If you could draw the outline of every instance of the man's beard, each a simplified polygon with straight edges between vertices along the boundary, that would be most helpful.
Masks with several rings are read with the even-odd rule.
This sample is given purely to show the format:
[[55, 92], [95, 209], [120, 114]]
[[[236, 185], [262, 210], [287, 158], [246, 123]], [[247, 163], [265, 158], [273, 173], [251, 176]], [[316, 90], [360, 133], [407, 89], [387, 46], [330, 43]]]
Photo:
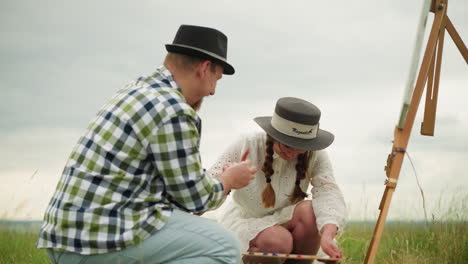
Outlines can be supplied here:
[[191, 107], [196, 111], [198, 111], [201, 107], [203, 100], [203, 98], [199, 100], [192, 104]]

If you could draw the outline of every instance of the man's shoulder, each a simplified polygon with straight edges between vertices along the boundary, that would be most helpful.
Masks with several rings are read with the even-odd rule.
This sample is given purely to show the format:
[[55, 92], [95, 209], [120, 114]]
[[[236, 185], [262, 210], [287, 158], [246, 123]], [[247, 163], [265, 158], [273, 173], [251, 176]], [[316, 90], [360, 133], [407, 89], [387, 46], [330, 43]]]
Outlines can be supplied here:
[[134, 107], [144, 108], [149, 111], [152, 107], [158, 110], [165, 108], [173, 109], [168, 112], [186, 112], [192, 114], [196, 113], [186, 102], [182, 94], [178, 89], [174, 87], [165, 79], [149, 78], [141, 77], [128, 83], [119, 92], [127, 95], [127, 100], [133, 102]]

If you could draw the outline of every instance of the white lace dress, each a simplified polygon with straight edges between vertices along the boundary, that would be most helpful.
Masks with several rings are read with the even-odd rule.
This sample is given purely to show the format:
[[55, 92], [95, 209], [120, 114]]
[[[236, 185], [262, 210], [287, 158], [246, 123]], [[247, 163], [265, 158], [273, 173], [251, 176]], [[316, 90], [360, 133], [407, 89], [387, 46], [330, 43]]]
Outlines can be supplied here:
[[[216, 220], [238, 235], [242, 251], [246, 251], [250, 241], [262, 230], [278, 223], [282, 223], [291, 219], [295, 205], [291, 205], [288, 198], [294, 187], [296, 179], [296, 171], [295, 167], [297, 159], [286, 161], [281, 158], [275, 153], [273, 157], [273, 164], [274, 174], [270, 179], [276, 195], [276, 203], [274, 208], [263, 208], [261, 198], [261, 193], [266, 183], [266, 179], [261, 169], [264, 162], [266, 135], [263, 131], [254, 134], [244, 135], [224, 152], [209, 170], [211, 177], [221, 173], [224, 164], [231, 162], [238, 162], [246, 149], [251, 149], [248, 157], [259, 170], [250, 184], [244, 188], [237, 190], [233, 190], [222, 206], [216, 211]], [[312, 186], [312, 203], [316, 217], [318, 230], [322, 229], [325, 224], [335, 224], [340, 232], [344, 226], [347, 216], [346, 208], [342, 194], [335, 182], [331, 166], [326, 151], [314, 151], [309, 166], [310, 175], [300, 183], [300, 187], [305, 191], [309, 189], [309, 182]]]

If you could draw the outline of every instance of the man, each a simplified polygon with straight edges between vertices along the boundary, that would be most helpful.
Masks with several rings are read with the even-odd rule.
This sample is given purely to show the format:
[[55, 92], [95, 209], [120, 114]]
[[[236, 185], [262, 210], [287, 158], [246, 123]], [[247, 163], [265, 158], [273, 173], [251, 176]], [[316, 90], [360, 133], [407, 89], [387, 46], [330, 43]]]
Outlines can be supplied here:
[[77, 144], [68, 160], [59, 183], [46, 211], [37, 247], [46, 248], [52, 263], [238, 263], [240, 258], [239, 245], [234, 236], [214, 222], [190, 213], [198, 213], [218, 207], [231, 189], [237, 189], [248, 185], [257, 169], [251, 166], [249, 161], [241, 161], [226, 169], [217, 179], [207, 176], [201, 164], [199, 149], [201, 122], [196, 113], [204, 97], [214, 94], [217, 82], [225, 74], [234, 74], [234, 68], [226, 61], [227, 47], [227, 36], [215, 29], [197, 26], [181, 25], [172, 44], [165, 45], [168, 53], [162, 66], [153, 75], [132, 81], [119, 91], [99, 112]]

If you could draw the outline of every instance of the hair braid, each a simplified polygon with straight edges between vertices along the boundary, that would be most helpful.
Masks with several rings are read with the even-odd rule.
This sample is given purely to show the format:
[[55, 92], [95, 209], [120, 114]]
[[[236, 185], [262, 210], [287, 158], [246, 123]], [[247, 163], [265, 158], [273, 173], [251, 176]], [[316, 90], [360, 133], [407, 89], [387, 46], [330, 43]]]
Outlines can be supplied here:
[[298, 155], [296, 166], [295, 166], [297, 174], [296, 175], [296, 181], [292, 193], [289, 198], [290, 203], [293, 204], [297, 203], [297, 202], [301, 201], [308, 196], [300, 187], [300, 181], [304, 179], [306, 175], [308, 168], [309, 152], [305, 152], [305, 153]]
[[265, 175], [267, 183], [262, 192], [262, 203], [265, 208], [270, 208], [274, 207], [275, 203], [275, 193], [273, 188], [271, 184], [271, 177], [274, 173], [273, 166], [272, 168], [273, 158], [273, 147], [274, 141], [271, 137], [267, 135], [266, 146], [266, 151], [264, 165], [263, 163], [262, 170]]

